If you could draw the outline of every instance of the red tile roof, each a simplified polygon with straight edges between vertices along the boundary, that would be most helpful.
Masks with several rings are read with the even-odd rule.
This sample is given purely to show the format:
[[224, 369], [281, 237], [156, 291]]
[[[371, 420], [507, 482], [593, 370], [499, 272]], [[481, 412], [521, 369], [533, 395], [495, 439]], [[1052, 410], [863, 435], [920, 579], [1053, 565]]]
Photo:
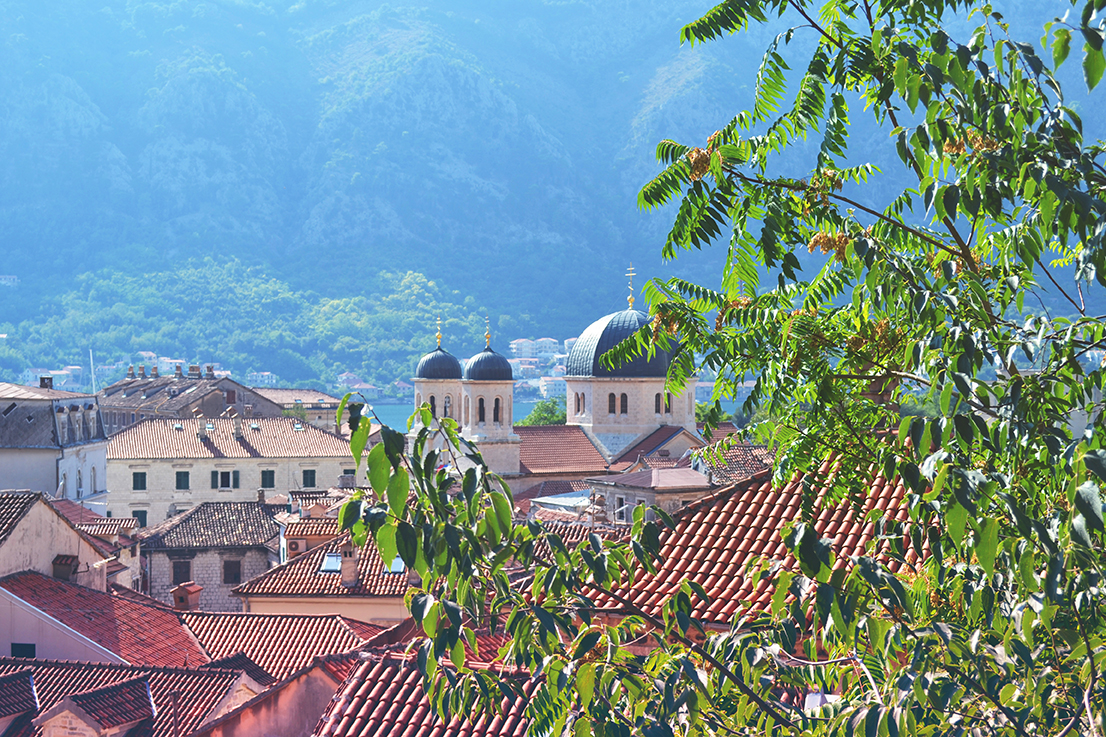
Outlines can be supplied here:
[[[282, 418], [249, 418], [241, 421], [242, 437], [235, 437], [235, 421], [227, 418], [201, 419], [147, 419], [127, 428], [110, 438], [107, 455], [109, 460], [247, 458], [305, 458], [330, 457], [351, 458], [348, 442], [341, 437], [295, 419]], [[210, 425], [205, 441], [198, 438], [198, 431]]]
[[320, 536], [335, 537], [340, 533], [339, 521], [337, 517], [326, 517], [322, 518], [308, 518], [289, 523], [286, 527], [284, 534], [284, 538], [322, 537]]
[[[84, 506], [79, 502], [72, 500], [63, 498], [52, 500], [53, 505], [58, 512], [72, 523], [76, 525], [87, 524], [94, 524], [105, 520], [117, 518], [108, 518]], [[118, 518], [121, 519], [134, 519], [132, 518]]]
[[106, 730], [153, 717], [155, 709], [150, 690], [149, 678], [146, 674], [135, 678], [68, 696], [69, 700], [80, 708]]
[[14, 529], [18, 523], [41, 497], [41, 494], [25, 492], [0, 492], [0, 545], [4, 542]]
[[[73, 662], [0, 658], [0, 676], [27, 668], [33, 670], [33, 681], [42, 713], [66, 697], [141, 677], [147, 677], [157, 713], [149, 729], [140, 731], [141, 737], [172, 735], [174, 715], [172, 692], [178, 693], [177, 716], [180, 735], [191, 734], [229, 694], [241, 678], [240, 672], [221, 670], [191, 670]], [[9, 726], [3, 737], [30, 737], [41, 732], [30, 725], [30, 719], [21, 719]], [[132, 731], [127, 737], [140, 737]]]
[[83, 532], [98, 537], [113, 537], [117, 535], [128, 535], [138, 529], [138, 519], [131, 517], [121, 517], [119, 518], [108, 518], [92, 523], [81, 523], [76, 526]]
[[200, 667], [204, 669], [213, 668], [217, 669], [242, 671], [260, 685], [266, 687], [276, 683], [277, 679], [248, 657], [245, 653], [240, 651], [229, 656], [214, 660]]
[[719, 455], [720, 444], [716, 443], [703, 450], [689, 465], [704, 473], [709, 472], [714, 483], [720, 486], [738, 482], [771, 467], [774, 461], [774, 453], [766, 447], [739, 442], [734, 442]]
[[[710, 597], [709, 604], [695, 598], [693, 616], [709, 623], [727, 624], [735, 613], [747, 607], [759, 608], [768, 605], [773, 590], [768, 582], [743, 577], [742, 571], [745, 565], [758, 558], [782, 561], [786, 568], [796, 567], [780, 535], [784, 525], [800, 516], [801, 477], [779, 489], [773, 489], [768, 471], [754, 477], [693, 503], [674, 516], [676, 530], [662, 532], [659, 571], [654, 575], [643, 573], [621, 593], [646, 611], [659, 616], [664, 602], [677, 590], [685, 577], [702, 585]], [[849, 556], [870, 553], [869, 546], [875, 535], [874, 525], [863, 519], [874, 508], [899, 521], [907, 520], [907, 511], [900, 506], [905, 493], [903, 484], [897, 477], [890, 483], [878, 475], [871, 483], [868, 496], [858, 511], [849, 502], [819, 509], [814, 529], [822, 536], [832, 540], [838, 567], [846, 565]], [[620, 604], [600, 594], [596, 599], [597, 606], [617, 610]], [[831, 472], [828, 461], [818, 472], [823, 479]], [[915, 552], [909, 551], [906, 559], [917, 560]], [[899, 566], [891, 561], [890, 566], [895, 571]]]
[[[352, 671], [322, 716], [312, 737], [487, 737], [525, 737], [528, 725], [525, 715], [526, 700], [502, 701], [502, 714], [481, 714], [470, 723], [468, 714], [454, 717], [447, 723], [443, 723], [429, 704], [422, 685], [422, 677], [412, 661], [389, 653], [373, 653]], [[529, 679], [522, 687], [527, 696], [533, 693], [535, 682]]]
[[[362, 650], [366, 652], [371, 649], [388, 648], [399, 650], [394, 646], [405, 645], [425, 636], [423, 628], [410, 617], [401, 622], [380, 632], [366, 642]], [[467, 659], [482, 663], [498, 662], [500, 649], [510, 642], [510, 638], [501, 631], [493, 635], [488, 628], [481, 628], [474, 631], [478, 651], [474, 653], [465, 641], [464, 646]]]
[[29, 668], [25, 668], [0, 675], [0, 719], [30, 711], [37, 711], [39, 705], [33, 682], [33, 671]]
[[684, 427], [662, 425], [640, 441], [617, 456], [612, 462], [612, 467], [617, 467], [626, 464], [631, 464], [643, 457], [651, 455], [684, 431]]
[[365, 639], [359, 633], [371, 627], [371, 634], [378, 634], [383, 629], [359, 622], [356, 632], [347, 619], [337, 615], [232, 613], [182, 612], [179, 618], [213, 659], [220, 659], [242, 652], [265, 671], [280, 680], [309, 664], [314, 657], [347, 651], [361, 645]]
[[547, 426], [516, 426], [513, 431], [521, 437], [520, 456], [520, 470], [524, 473], [534, 474], [543, 473], [587, 473], [600, 472], [606, 469], [608, 463], [580, 426], [572, 425], [551, 425]]
[[252, 387], [252, 391], [279, 405], [286, 406], [295, 406], [301, 404], [306, 409], [317, 410], [321, 401], [324, 408], [333, 410], [342, 400], [314, 389]]
[[690, 489], [709, 490], [713, 486], [703, 474], [689, 468], [651, 468], [637, 472], [599, 477], [588, 480], [594, 483], [609, 486], [618, 486], [665, 491], [677, 489]]
[[539, 483], [513, 495], [516, 509], [524, 515], [529, 513], [532, 500], [537, 498], [587, 490], [590, 486], [586, 481], [580, 480], [556, 480]]
[[358, 570], [359, 581], [355, 587], [342, 586], [340, 572], [319, 572], [327, 555], [340, 555], [341, 545], [350, 539], [347, 533], [270, 570], [237, 587], [234, 592], [246, 596], [359, 598], [364, 597], [403, 597], [409, 586], [405, 572], [391, 573], [380, 558], [374, 545], [359, 549]]
[[140, 665], [177, 667], [200, 666], [210, 659], [172, 611], [162, 607], [152, 606], [32, 572], [21, 572], [0, 579], [0, 587], [99, 644], [131, 664]]
[[145, 550], [176, 549], [261, 547], [279, 534], [279, 526], [267, 512], [266, 505], [254, 501], [250, 502], [203, 502], [154, 526], [142, 530], [138, 536]]

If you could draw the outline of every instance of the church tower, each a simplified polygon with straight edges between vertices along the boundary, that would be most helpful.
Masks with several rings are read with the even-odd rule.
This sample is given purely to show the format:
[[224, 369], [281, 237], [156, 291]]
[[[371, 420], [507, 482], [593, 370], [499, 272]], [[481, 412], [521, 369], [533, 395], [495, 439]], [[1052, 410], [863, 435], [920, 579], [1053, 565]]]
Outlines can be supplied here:
[[415, 389], [414, 408], [418, 409], [423, 403], [428, 403], [435, 418], [449, 417], [459, 422], [459, 410], [462, 399], [462, 369], [459, 360], [442, 348], [441, 320], [438, 318], [437, 348], [421, 358], [417, 366], [413, 382]]
[[499, 474], [517, 474], [520, 470], [520, 454], [521, 438], [513, 431], [513, 371], [507, 359], [490, 348], [491, 337], [489, 328], [485, 332], [486, 348], [471, 358], [466, 364], [461, 385], [462, 403], [459, 417], [463, 437], [476, 443], [490, 469]]

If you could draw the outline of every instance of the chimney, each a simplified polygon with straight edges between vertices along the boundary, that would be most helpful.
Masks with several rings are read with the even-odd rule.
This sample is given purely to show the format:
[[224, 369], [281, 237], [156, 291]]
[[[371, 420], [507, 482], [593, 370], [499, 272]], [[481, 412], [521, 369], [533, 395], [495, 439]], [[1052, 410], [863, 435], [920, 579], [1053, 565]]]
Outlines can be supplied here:
[[40, 382], [39, 387], [43, 389], [53, 389], [53, 376], [40, 376]]
[[341, 582], [344, 587], [349, 588], [357, 586], [359, 581], [358, 568], [358, 556], [357, 551], [353, 546], [349, 540], [348, 540], [341, 545]]
[[156, 365], [151, 368], [151, 378], [159, 378], [159, 370], [157, 366]]
[[183, 373], [181, 364], [175, 364], [174, 374], [174, 378], [183, 378]]
[[200, 369], [199, 365], [189, 365], [188, 378], [193, 379], [197, 379], [201, 378]]
[[354, 489], [356, 478], [354, 474], [343, 474], [338, 477], [338, 488], [343, 489]]
[[138, 378], [143, 379], [147, 378], [146, 375], [145, 364], [139, 366], [138, 374]]
[[177, 610], [186, 611], [199, 610], [199, 598], [203, 587], [197, 584], [193, 581], [188, 581], [177, 586], [170, 590], [173, 598], [173, 608]]
[[264, 488], [258, 488], [257, 493], [257, 500], [259, 504], [264, 504], [266, 501], [266, 494]]
[[234, 416], [233, 420], [234, 424], [234, 434], [235, 438], [241, 439], [243, 434], [242, 425], [242, 421], [240, 417]]
[[202, 442], [206, 442], [208, 438], [207, 432], [206, 423], [200, 420], [197, 425], [197, 435], [198, 439]]
[[204, 378], [207, 379], [214, 379], [215, 377], [214, 372], [213, 365], [207, 365], [205, 369], [205, 373]]
[[127, 372], [126, 377], [128, 379], [132, 379], [136, 378], [135, 375], [134, 366], [130, 365]]

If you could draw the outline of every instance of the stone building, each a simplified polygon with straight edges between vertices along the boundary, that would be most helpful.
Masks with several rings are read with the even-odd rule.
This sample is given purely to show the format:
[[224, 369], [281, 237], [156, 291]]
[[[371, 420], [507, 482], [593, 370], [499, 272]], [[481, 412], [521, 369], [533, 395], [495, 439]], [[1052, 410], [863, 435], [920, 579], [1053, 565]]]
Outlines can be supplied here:
[[282, 492], [337, 486], [340, 476], [355, 473], [348, 440], [292, 418], [218, 418], [185, 420], [147, 419], [111, 437], [108, 452], [108, 508], [112, 516], [136, 516], [143, 526], [161, 521], [203, 502], [257, 501], [259, 493], [269, 496]]
[[43, 494], [24, 492], [0, 492], [0, 576], [26, 571], [34, 571], [44, 575], [74, 581], [88, 587], [103, 591], [106, 587], [107, 556], [99, 550], [94, 540], [82, 532], [69, 520], [59, 512]]
[[313, 389], [298, 389], [254, 386], [252, 391], [281, 407], [285, 416], [295, 417], [327, 431], [341, 434], [336, 425], [336, 413], [341, 400], [337, 398]]
[[257, 392], [227, 377], [217, 377], [211, 365], [202, 374], [198, 365], [190, 366], [186, 375], [178, 364], [172, 375], [160, 375], [155, 365], [148, 376], [144, 365], [136, 373], [132, 365], [125, 378], [101, 390], [98, 396], [108, 434], [114, 434], [147, 418], [171, 418], [181, 420], [203, 417], [210, 418], [233, 415], [249, 418], [283, 416], [283, 407]]
[[6, 488], [27, 489], [94, 503], [106, 489], [106, 434], [96, 396], [53, 389], [50, 377], [44, 377], [40, 388], [0, 383], [0, 482]]
[[171, 592], [177, 586], [191, 581], [201, 586], [199, 608], [204, 611], [221, 612], [241, 611], [241, 600], [232, 594], [233, 589], [243, 582], [262, 574], [278, 561], [279, 526], [274, 520], [270, 506], [254, 502], [205, 502], [139, 533], [150, 596], [169, 605], [175, 604]]

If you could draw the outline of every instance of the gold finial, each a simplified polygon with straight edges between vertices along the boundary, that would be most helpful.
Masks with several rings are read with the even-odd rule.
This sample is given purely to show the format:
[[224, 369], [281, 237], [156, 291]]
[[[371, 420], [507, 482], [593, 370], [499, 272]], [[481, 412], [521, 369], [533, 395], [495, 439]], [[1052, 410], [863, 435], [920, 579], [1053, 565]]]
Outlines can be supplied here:
[[627, 299], [629, 309], [633, 309], [635, 300], [634, 296], [633, 279], [636, 273], [631, 263], [627, 272], [626, 275], [629, 279], [629, 283], [628, 285], [630, 293]]
[[485, 318], [486, 326], [486, 330], [485, 334], [486, 342], [486, 349], [490, 349], [490, 340], [491, 336], [490, 331], [490, 318], [487, 314]]
[[436, 333], [437, 341], [437, 346], [440, 350], [441, 346], [442, 337], [441, 328], [441, 319], [440, 314], [437, 318], [437, 335]]

